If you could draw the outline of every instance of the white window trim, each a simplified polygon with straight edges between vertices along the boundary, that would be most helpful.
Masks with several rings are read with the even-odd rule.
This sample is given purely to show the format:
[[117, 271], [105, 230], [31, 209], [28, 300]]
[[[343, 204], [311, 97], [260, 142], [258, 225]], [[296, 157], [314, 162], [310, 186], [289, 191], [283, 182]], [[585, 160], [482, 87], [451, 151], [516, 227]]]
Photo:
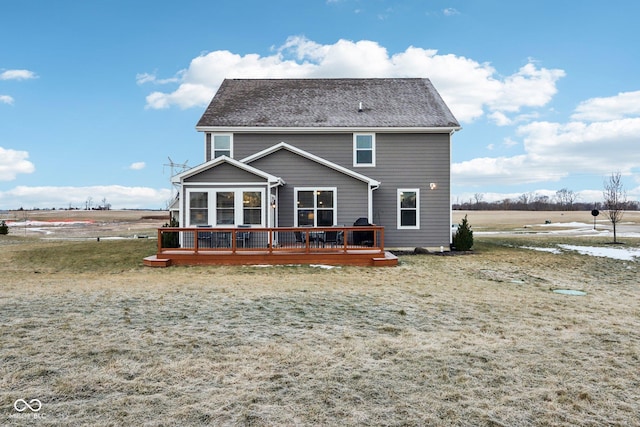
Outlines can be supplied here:
[[[243, 192], [260, 192], [262, 201], [261, 212], [261, 224], [254, 224], [254, 226], [259, 226], [264, 227], [266, 223], [266, 210], [268, 207], [266, 196], [266, 189], [263, 187], [234, 187], [230, 188], [211, 188], [207, 189], [201, 188], [188, 188], [186, 198], [185, 220], [190, 221], [190, 196], [191, 192], [196, 192], [200, 193], [204, 192], [208, 193], [208, 219], [207, 224], [216, 227], [235, 227], [243, 224], [244, 215], [243, 202]], [[234, 224], [225, 224], [217, 225], [217, 215], [216, 192], [234, 192]], [[186, 227], [194, 227], [189, 222]]]
[[[298, 227], [298, 209], [297, 205], [298, 197], [298, 193], [301, 191], [312, 191], [315, 193], [317, 191], [333, 191], [333, 226], [337, 226], [337, 215], [338, 211], [337, 198], [337, 187], [294, 187], [294, 198], [293, 202], [294, 212], [294, 227]], [[318, 227], [317, 222], [318, 218], [317, 211], [317, 205], [316, 207], [317, 200], [314, 194], [314, 227]]]
[[[397, 206], [397, 229], [420, 229], [420, 188], [403, 188], [397, 190], [397, 196], [396, 200]], [[400, 195], [405, 192], [416, 192], [416, 226], [401, 226], [401, 200]]]
[[[376, 167], [376, 133], [353, 133], [353, 167]], [[371, 136], [372, 140], [372, 162], [364, 164], [365, 163], [357, 163], [357, 136]]]
[[210, 150], [211, 158], [212, 160], [216, 158], [215, 153], [215, 137], [218, 136], [228, 136], [230, 139], [230, 153], [229, 157], [234, 159], [234, 142], [233, 133], [211, 133], [211, 140], [210, 138], [211, 144]]

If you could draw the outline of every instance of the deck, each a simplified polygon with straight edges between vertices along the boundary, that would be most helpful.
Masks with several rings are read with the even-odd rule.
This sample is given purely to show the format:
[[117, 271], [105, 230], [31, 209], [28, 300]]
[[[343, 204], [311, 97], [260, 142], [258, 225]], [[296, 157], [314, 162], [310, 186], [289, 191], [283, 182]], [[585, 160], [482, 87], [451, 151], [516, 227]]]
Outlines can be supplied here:
[[374, 266], [395, 266], [399, 262], [396, 256], [384, 250], [384, 228], [376, 226], [364, 226], [362, 227], [329, 227], [307, 228], [299, 227], [261, 228], [204, 228], [179, 228], [165, 227], [158, 229], [158, 248], [156, 254], [144, 259], [144, 264], [151, 267], [167, 267], [173, 265], [263, 265], [312, 264]]

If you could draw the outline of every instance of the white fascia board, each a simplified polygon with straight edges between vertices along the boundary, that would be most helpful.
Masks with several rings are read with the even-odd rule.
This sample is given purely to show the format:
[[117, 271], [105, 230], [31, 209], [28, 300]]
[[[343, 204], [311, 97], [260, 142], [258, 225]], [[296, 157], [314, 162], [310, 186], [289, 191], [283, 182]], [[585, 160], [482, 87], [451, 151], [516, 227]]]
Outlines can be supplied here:
[[187, 178], [223, 163], [227, 163], [253, 174], [262, 177], [270, 183], [276, 183], [280, 185], [284, 183], [282, 179], [251, 166], [226, 156], [221, 156], [216, 158], [185, 171], [172, 177], [171, 182], [179, 184], [183, 182]]
[[240, 161], [244, 163], [248, 163], [271, 154], [282, 149], [285, 149], [313, 161], [359, 180], [368, 183], [371, 187], [376, 187], [380, 185], [380, 182], [332, 162], [303, 150], [284, 142], [280, 142], [280, 143], [245, 158]]
[[382, 133], [450, 133], [461, 130], [462, 126], [436, 127], [241, 127], [226, 127], [204, 126], [197, 126], [196, 130], [200, 132], [216, 132], [239, 133], [336, 133], [369, 132], [373, 133], [377, 132]]

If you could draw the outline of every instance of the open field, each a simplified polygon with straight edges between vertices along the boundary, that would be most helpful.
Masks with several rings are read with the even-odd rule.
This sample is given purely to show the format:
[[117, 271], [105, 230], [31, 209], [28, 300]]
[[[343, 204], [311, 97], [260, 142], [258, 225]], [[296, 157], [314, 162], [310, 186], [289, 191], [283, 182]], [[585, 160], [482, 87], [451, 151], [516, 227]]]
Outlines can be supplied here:
[[[592, 222], [591, 215], [566, 213], [557, 220], [548, 213], [502, 217], [500, 212], [468, 212], [470, 222], [477, 234], [474, 254], [454, 256], [402, 256], [398, 268], [234, 267], [175, 267], [159, 270], [142, 267], [142, 258], [154, 252], [156, 242], [150, 239], [88, 240], [102, 228], [88, 224], [81, 241], [55, 240], [40, 232], [13, 233], [0, 239], [0, 425], [249, 425], [254, 426], [325, 425], [602, 426], [640, 426], [640, 256], [624, 260], [557, 250], [561, 244], [609, 248], [610, 233], [564, 233], [577, 226], [550, 227], [544, 223]], [[114, 233], [126, 235], [143, 222], [139, 215], [124, 220], [100, 219]], [[40, 412], [14, 410], [16, 399], [41, 400]], [[616, 248], [639, 251], [640, 239], [626, 236]], [[553, 289], [584, 290], [585, 296], [558, 295]], [[637, 223], [628, 215], [630, 233]]]

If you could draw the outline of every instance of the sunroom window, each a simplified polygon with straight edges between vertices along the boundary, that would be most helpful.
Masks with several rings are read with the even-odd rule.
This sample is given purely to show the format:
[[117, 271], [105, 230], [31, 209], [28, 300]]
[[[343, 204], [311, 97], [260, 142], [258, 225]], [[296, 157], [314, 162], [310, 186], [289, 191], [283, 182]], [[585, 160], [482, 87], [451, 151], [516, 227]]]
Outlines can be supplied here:
[[192, 226], [199, 225], [204, 225], [208, 224], [208, 192], [191, 192], [189, 197], [190, 207], [190, 223]]
[[257, 191], [253, 191], [247, 192], [246, 190], [243, 194], [243, 224], [248, 225], [260, 225], [262, 221], [262, 193]]
[[216, 192], [216, 225], [229, 225], [234, 224], [235, 220], [235, 196], [234, 192], [230, 191], [226, 192]]
[[264, 204], [265, 190], [260, 188], [223, 188], [204, 191], [193, 191], [187, 190], [188, 204], [188, 226], [211, 225], [222, 227], [232, 227], [240, 225], [251, 225], [258, 226], [265, 225], [266, 219], [266, 208]]

